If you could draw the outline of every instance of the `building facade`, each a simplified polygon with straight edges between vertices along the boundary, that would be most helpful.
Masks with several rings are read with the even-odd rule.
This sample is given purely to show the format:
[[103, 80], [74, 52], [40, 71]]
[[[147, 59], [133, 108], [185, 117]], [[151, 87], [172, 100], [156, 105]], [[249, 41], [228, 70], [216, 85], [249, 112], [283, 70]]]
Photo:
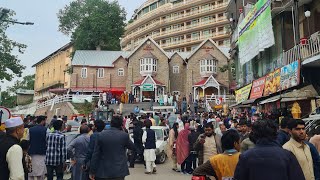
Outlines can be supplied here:
[[54, 52], [49, 55], [32, 66], [36, 68], [35, 79], [35, 84], [34, 89], [35, 93], [34, 100], [36, 100], [50, 96], [50, 90], [59, 90], [68, 89], [70, 86], [70, 75], [67, 73], [70, 66], [71, 68], [71, 60], [70, 56], [73, 50], [72, 43], [69, 43]]
[[273, 1], [271, 3], [272, 28], [274, 35], [275, 42], [273, 46], [265, 49], [249, 61], [244, 64], [240, 64], [239, 51], [239, 32], [238, 27], [253, 8], [257, 1], [247, 0], [234, 0], [229, 3], [227, 10], [227, 14], [228, 18], [233, 20], [231, 25], [233, 30], [231, 37], [231, 58], [235, 63], [236, 71], [237, 89], [241, 91], [245, 88], [252, 84], [252, 89], [250, 88], [248, 92], [242, 100], [245, 105], [252, 104], [260, 106], [268, 112], [276, 112], [283, 108], [291, 109], [296, 101], [300, 105], [303, 115], [307, 115], [316, 108], [316, 97], [320, 92], [320, 79], [318, 75], [320, 58], [320, 1], [316, 0], [302, 0], [298, 2], [289, 0]]
[[72, 61], [73, 72], [71, 76], [71, 86], [70, 88], [72, 92], [81, 92], [86, 93], [106, 91], [117, 92], [132, 92], [138, 100], [156, 98], [167, 93], [174, 94], [179, 94], [183, 96], [187, 96], [191, 93], [194, 97], [203, 97], [204, 95], [221, 94], [227, 94], [229, 87], [229, 80], [228, 71], [220, 73], [219, 68], [229, 64], [229, 59], [227, 54], [228, 50], [220, 47], [210, 39], [203, 41], [193, 52], [165, 52], [152, 38], [148, 38], [131, 52], [123, 51], [76, 51]]
[[143, 42], [148, 37], [154, 39], [160, 47], [166, 51], [177, 52], [184, 52], [191, 51], [198, 47], [202, 41], [209, 38], [215, 41], [220, 46], [229, 46], [229, 21], [226, 17], [225, 12], [228, 4], [228, 0], [148, 0], [139, 8], [135, 12], [125, 29], [125, 34], [121, 40], [120, 44], [123, 51], [131, 51]]

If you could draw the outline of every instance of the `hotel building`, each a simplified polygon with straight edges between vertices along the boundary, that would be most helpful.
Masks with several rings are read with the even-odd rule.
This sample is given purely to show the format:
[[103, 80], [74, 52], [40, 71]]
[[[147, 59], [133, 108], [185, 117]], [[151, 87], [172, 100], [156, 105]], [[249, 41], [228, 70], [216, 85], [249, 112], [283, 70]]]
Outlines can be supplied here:
[[228, 3], [228, 0], [149, 0], [137, 9], [126, 27], [124, 35], [120, 43], [123, 51], [132, 51], [148, 37], [152, 38], [164, 51], [175, 52], [187, 52], [196, 49], [202, 42], [208, 38], [216, 42], [217, 46], [229, 46], [230, 42], [229, 37], [229, 32], [230, 26], [225, 14]]

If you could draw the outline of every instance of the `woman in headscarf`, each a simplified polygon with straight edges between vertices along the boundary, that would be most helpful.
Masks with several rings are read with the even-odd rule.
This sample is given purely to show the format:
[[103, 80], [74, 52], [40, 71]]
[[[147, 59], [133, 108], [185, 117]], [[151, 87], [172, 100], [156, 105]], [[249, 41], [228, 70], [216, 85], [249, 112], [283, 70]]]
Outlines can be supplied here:
[[177, 161], [181, 166], [181, 171], [183, 174], [192, 173], [191, 167], [191, 163], [189, 160], [189, 146], [188, 135], [191, 133], [189, 129], [189, 123], [186, 123], [184, 129], [179, 132], [176, 144], [177, 148]]
[[176, 147], [176, 141], [178, 137], [178, 133], [179, 133], [178, 131], [179, 125], [178, 123], [174, 123], [172, 128], [169, 132], [169, 140], [167, 153], [169, 158], [170, 156], [173, 162], [173, 165], [172, 170], [178, 172], [179, 172], [178, 167], [177, 169], [177, 164]]

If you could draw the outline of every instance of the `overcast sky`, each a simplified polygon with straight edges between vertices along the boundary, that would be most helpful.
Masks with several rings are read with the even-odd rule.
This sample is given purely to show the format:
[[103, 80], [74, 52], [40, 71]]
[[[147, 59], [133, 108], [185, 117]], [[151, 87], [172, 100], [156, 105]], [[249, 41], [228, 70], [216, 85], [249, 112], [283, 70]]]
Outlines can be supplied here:
[[[0, 0], [0, 7], [14, 10], [16, 14], [14, 18], [21, 22], [25, 22], [27, 21], [36, 23], [32, 26], [25, 26], [16, 24], [8, 29], [7, 33], [10, 38], [16, 41], [27, 45], [28, 46], [24, 54], [19, 56], [21, 63], [27, 67], [25, 71], [24, 70], [24, 75], [31, 74], [35, 74], [35, 69], [30, 67], [31, 66], [59, 48], [68, 43], [70, 38], [64, 35], [58, 31], [58, 22], [57, 15], [58, 11], [71, 2], [71, 0]], [[121, 6], [124, 7], [127, 13], [127, 20], [132, 16], [134, 9], [138, 8], [145, 0], [118, 0]], [[12, 82], [1, 84], [2, 88], [12, 84], [13, 80]]]

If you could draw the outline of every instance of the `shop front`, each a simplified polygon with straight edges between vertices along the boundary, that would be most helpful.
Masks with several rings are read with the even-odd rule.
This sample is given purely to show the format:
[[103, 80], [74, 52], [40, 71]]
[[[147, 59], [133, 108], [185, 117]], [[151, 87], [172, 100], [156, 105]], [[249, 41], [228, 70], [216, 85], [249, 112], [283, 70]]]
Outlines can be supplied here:
[[144, 102], [154, 100], [152, 101], [158, 102], [159, 98], [159, 96], [164, 95], [166, 89], [163, 83], [160, 82], [153, 78], [153, 77], [149, 75], [144, 78], [140, 80], [133, 83], [132, 87], [132, 91], [135, 97], [137, 102]]

